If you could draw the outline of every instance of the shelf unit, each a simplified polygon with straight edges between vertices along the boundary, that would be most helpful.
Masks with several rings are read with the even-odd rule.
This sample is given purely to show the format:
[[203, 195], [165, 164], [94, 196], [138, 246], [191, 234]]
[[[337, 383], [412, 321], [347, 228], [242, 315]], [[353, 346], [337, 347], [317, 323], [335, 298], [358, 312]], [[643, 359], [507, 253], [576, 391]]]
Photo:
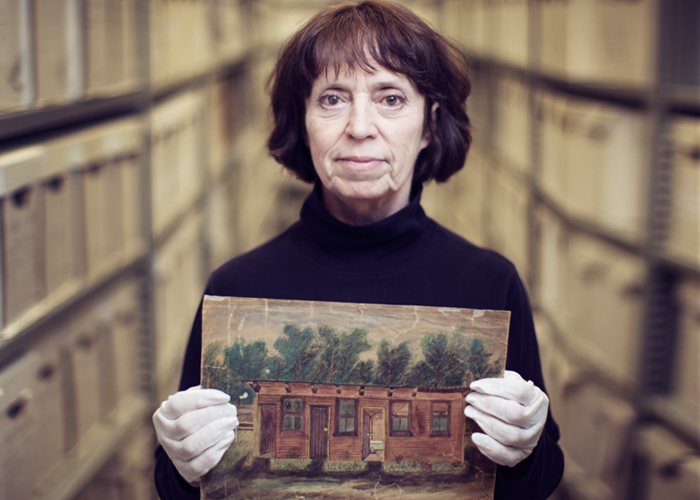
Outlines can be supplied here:
[[[545, 374], [555, 415], [561, 424], [568, 469], [560, 491], [564, 498], [602, 498], [659, 499], [660, 483], [672, 492], [675, 484], [662, 471], [673, 462], [658, 463], [658, 441], [674, 451], [663, 460], [678, 459], [676, 481], [698, 480], [682, 465], [700, 452], [700, 435], [697, 386], [692, 366], [697, 366], [697, 290], [700, 286], [700, 250], [694, 242], [698, 259], [693, 261], [692, 238], [670, 241], [679, 208], [678, 177], [686, 175], [685, 210], [697, 221], [700, 203], [697, 185], [677, 163], [677, 120], [695, 120], [696, 134], [700, 136], [700, 39], [696, 30], [700, 12], [695, 2], [681, 0], [626, 2], [463, 1], [444, 0], [440, 6], [443, 31], [463, 45], [472, 65], [474, 89], [469, 105], [476, 129], [473, 150], [465, 168], [461, 194], [474, 196], [468, 185], [475, 182], [484, 189], [482, 206], [471, 214], [486, 221], [473, 233], [462, 231], [468, 238], [501, 251], [518, 265], [533, 298]], [[605, 185], [607, 178], [588, 184], [585, 176], [599, 175], [594, 159], [617, 158], [616, 167], [624, 157], [581, 150], [589, 162], [554, 152], [557, 140], [586, 147], [586, 139], [601, 144], [612, 138], [625, 138], [629, 154], [635, 152], [637, 215], [618, 224], [600, 206], [586, 207], [581, 196], [594, 185], [603, 186], [591, 204], [605, 202], [605, 188], [623, 200], [631, 197], [620, 183]], [[528, 230], [525, 253], [503, 243], [517, 234], [491, 223], [505, 215], [517, 222], [525, 210]], [[502, 187], [504, 177], [514, 198], [520, 197], [520, 212], [495, 206], [504, 200], [495, 196]], [[553, 165], [581, 169], [571, 174], [567, 191], [558, 192]], [[609, 59], [624, 54], [639, 64], [627, 74], [618, 74]], [[597, 54], [591, 47], [605, 47], [595, 38], [628, 46], [607, 46], [608, 54]], [[687, 159], [700, 156], [699, 136], [694, 149], [685, 152]], [[554, 140], [548, 123], [556, 123], [564, 131]], [[634, 48], [650, 46], [637, 54], [628, 52], [630, 39], [638, 42]], [[553, 115], [574, 103], [574, 114]], [[648, 433], [669, 435], [655, 442]], [[621, 122], [629, 129], [614, 136]], [[668, 249], [683, 244], [684, 254]], [[616, 30], [619, 39], [604, 38]], [[694, 231], [686, 221], [684, 235]], [[592, 301], [587, 315], [582, 303]], [[585, 291], [597, 283], [597, 293]], [[585, 427], [595, 420], [598, 429]], [[635, 213], [621, 202], [628, 215]]]
[[[79, 252], [71, 259], [69, 277], [55, 290], [46, 287], [46, 259], [62, 249], [52, 245], [50, 205], [41, 198], [35, 219], [37, 240], [30, 245], [38, 254], [39, 295], [0, 325], [0, 399], [4, 420], [0, 420], [0, 449], [12, 453], [13, 433], [19, 436], [49, 429], [60, 438], [50, 462], [38, 464], [33, 456], [44, 452], [33, 448], [16, 458], [0, 452], [3, 469], [0, 498], [33, 498], [51, 500], [102, 498], [134, 481], [144, 481], [134, 489], [155, 497], [148, 470], [125, 476], [112, 490], [105, 490], [111, 471], [102, 468], [116, 457], [150, 441], [140, 467], [150, 468], [155, 443], [149, 416], [165, 397], [177, 389], [178, 369], [194, 312], [174, 331], [163, 333], [169, 319], [163, 315], [186, 303], [185, 313], [197, 305], [208, 272], [235, 252], [233, 219], [237, 198], [220, 195], [217, 207], [227, 212], [217, 232], [207, 226], [212, 193], [220, 182], [232, 190], [238, 161], [230, 144], [238, 138], [252, 112], [237, 88], [249, 80], [249, 60], [255, 51], [251, 36], [252, 0], [193, 1], [93, 0], [1, 0], [0, 5], [0, 37], [16, 37], [10, 45], [23, 79], [18, 81], [5, 57], [0, 62], [0, 78], [12, 84], [0, 85], [0, 154], [2, 203], [10, 204], [26, 186], [44, 196], [55, 183], [71, 186], [71, 243]], [[189, 94], [197, 94], [195, 107], [171, 113], [178, 125], [164, 136], [171, 159], [188, 154], [176, 172], [167, 163], [161, 171], [178, 177], [183, 186], [196, 185], [182, 200], [175, 217], [154, 233], [155, 191], [163, 178], [154, 178], [154, 116], [163, 104]], [[34, 370], [37, 353], [48, 356], [41, 366], [56, 390], [52, 412], [40, 418], [30, 389], [13, 396], [14, 387], [33, 377], [20, 371], [22, 362]], [[138, 229], [138, 243], [123, 247], [100, 263], [95, 256], [105, 245], [95, 227], [123, 235], [128, 218]], [[64, 60], [68, 70], [57, 98], [43, 101], [50, 61]], [[11, 156], [26, 150], [40, 152], [37, 178], [16, 186], [21, 165]], [[4, 270], [8, 265], [6, 248], [14, 243], [7, 211], [0, 236]], [[5, 466], [12, 457], [25, 469], [39, 469], [36, 477], [18, 475], [17, 481], [6, 481], [14, 468]], [[126, 195], [127, 178], [137, 188], [121, 201], [117, 216], [103, 196]], [[54, 143], [66, 149], [66, 171], [55, 171]], [[130, 328], [129, 353], [123, 351], [125, 325]], [[136, 152], [122, 155], [117, 150], [127, 144]], [[177, 253], [184, 241], [192, 248], [188, 254]], [[102, 217], [116, 217], [120, 225], [115, 227]], [[119, 309], [120, 300], [129, 302], [131, 309]], [[8, 296], [4, 276], [2, 297]], [[129, 366], [119, 366], [129, 354]], [[51, 20], [51, 33], [42, 31]], [[163, 282], [164, 274], [176, 282]], [[130, 131], [118, 129], [124, 122]]]

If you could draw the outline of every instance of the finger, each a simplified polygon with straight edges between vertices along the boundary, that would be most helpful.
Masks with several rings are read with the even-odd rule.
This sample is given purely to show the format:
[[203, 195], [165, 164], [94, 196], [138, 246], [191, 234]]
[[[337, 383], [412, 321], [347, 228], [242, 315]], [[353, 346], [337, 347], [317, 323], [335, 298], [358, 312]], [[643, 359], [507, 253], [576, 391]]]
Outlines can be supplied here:
[[222, 440], [193, 459], [189, 460], [172, 459], [173, 463], [181, 474], [188, 482], [193, 483], [199, 479], [217, 465], [234, 440], [234, 432], [230, 431]]
[[465, 415], [469, 418], [473, 419], [485, 433], [500, 443], [506, 446], [521, 448], [534, 447], [542, 431], [542, 427], [538, 426], [525, 429], [509, 424], [497, 418], [487, 414], [472, 406], [467, 406], [464, 411]]
[[157, 430], [169, 438], [175, 440], [181, 440], [207, 426], [213, 422], [220, 420], [226, 420], [235, 419], [235, 424], [238, 424], [236, 407], [227, 403], [203, 408], [186, 413], [175, 420], [171, 420], [167, 418], [154, 418], [154, 423]]
[[230, 396], [223, 392], [215, 389], [194, 389], [192, 390], [182, 391], [172, 395], [168, 399], [162, 403], [160, 408], [162, 415], [173, 420], [178, 418], [182, 415], [192, 411], [210, 406], [224, 404], [230, 402]]
[[232, 419], [224, 419], [215, 421], [194, 433], [180, 440], [169, 439], [167, 436], [162, 438], [161, 442], [171, 458], [176, 458], [185, 461], [191, 460], [202, 454], [208, 449], [225, 439], [228, 434], [231, 433], [238, 423], [237, 418]]
[[506, 399], [512, 399], [524, 405], [532, 404], [536, 399], [541, 390], [531, 381], [524, 381], [516, 372], [506, 372], [505, 378], [486, 378], [475, 381], [470, 384], [470, 388], [475, 391], [484, 394], [488, 394]]
[[531, 405], [522, 405], [516, 401], [490, 395], [474, 392], [467, 395], [466, 402], [484, 412], [508, 423], [523, 428], [528, 428], [536, 425], [545, 418], [548, 406], [548, 399], [546, 395], [540, 391], [536, 400]]
[[500, 465], [512, 467], [527, 457], [531, 453], [527, 451], [515, 448], [511, 448], [503, 445], [484, 433], [473, 433], [471, 436], [473, 442], [484, 455], [493, 461]]

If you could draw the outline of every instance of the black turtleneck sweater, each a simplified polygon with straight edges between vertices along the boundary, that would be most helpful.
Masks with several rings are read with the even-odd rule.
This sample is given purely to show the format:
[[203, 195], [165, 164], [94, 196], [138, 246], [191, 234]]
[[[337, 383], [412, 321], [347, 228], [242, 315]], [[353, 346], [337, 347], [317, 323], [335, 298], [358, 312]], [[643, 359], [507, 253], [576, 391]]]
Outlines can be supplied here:
[[[263, 245], [224, 264], [211, 275], [205, 291], [207, 295], [326, 301], [453, 307], [512, 311], [506, 367], [545, 390], [531, 311], [527, 294], [513, 265], [497, 253], [477, 247], [428, 218], [420, 205], [420, 187], [406, 207], [386, 219], [365, 226], [353, 226], [337, 221], [323, 206], [321, 191], [318, 185], [302, 206], [300, 220], [280, 235]], [[538, 445], [529, 458], [512, 468], [498, 466], [495, 499], [546, 499], [557, 486], [563, 473], [564, 458], [558, 444], [559, 430], [550, 413]], [[183, 480], [160, 446], [156, 452], [156, 487], [162, 500], [199, 498], [199, 490], [192, 487]], [[179, 389], [184, 390], [200, 383], [201, 333], [201, 303], [192, 328]]]

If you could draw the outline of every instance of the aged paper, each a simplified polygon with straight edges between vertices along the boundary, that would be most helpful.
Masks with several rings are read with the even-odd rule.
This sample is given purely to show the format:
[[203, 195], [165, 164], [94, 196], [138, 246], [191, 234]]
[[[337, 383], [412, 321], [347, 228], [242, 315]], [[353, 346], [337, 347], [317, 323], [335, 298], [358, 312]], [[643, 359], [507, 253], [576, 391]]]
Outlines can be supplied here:
[[481, 454], [469, 439], [477, 427], [462, 414], [470, 381], [504, 374], [510, 312], [413, 306], [297, 301], [205, 296], [203, 310], [202, 386], [226, 391], [238, 409], [240, 423], [235, 441], [219, 464], [202, 480], [202, 499], [288, 499], [309, 498], [340, 499], [493, 499], [496, 465]]

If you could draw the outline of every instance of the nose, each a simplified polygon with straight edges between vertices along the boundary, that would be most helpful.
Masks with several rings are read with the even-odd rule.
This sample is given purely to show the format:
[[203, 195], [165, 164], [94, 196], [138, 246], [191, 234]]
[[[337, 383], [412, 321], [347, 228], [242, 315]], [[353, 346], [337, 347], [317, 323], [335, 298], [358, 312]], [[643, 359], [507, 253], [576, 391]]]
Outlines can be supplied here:
[[347, 132], [352, 138], [359, 140], [376, 136], [376, 129], [372, 112], [371, 104], [362, 102], [354, 102], [351, 107], [348, 117]]

